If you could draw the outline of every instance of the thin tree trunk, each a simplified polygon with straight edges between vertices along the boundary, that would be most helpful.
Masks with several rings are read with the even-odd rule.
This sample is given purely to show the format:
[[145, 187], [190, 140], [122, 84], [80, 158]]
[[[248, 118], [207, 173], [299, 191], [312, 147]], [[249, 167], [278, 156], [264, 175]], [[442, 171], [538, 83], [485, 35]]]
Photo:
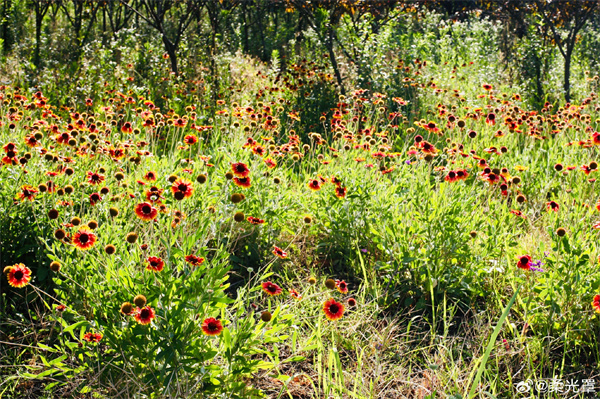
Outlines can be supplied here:
[[328, 28], [328, 36], [326, 42], [326, 44], [330, 59], [338, 85], [340, 89], [340, 92], [344, 95], [346, 94], [341, 75], [333, 49], [333, 27], [330, 25]]
[[43, 16], [37, 9], [36, 12], [35, 35], [35, 47], [34, 52], [33, 63], [37, 69], [41, 68], [40, 67], [40, 54], [41, 38], [42, 22]]
[[248, 35], [249, 37], [247, 18], [247, 9], [245, 3], [244, 3], [242, 7], [242, 22], [243, 20], [242, 29], [242, 45], [244, 54], [248, 54], [249, 50], [249, 40]]
[[210, 55], [210, 70], [213, 79], [211, 91], [213, 103], [212, 106], [214, 107], [218, 98], [218, 94], [220, 90], [220, 85], [219, 74], [216, 62], [217, 46], [217, 35], [219, 31], [220, 26], [219, 19], [219, 8], [212, 10], [208, 8], [208, 13], [212, 32], [211, 32]]
[[572, 54], [572, 47], [568, 46], [565, 56], [564, 73], [564, 80], [565, 102], [571, 102], [570, 83], [570, 76], [571, 72], [570, 70], [571, 66]]
[[162, 38], [163, 42], [171, 63], [171, 71], [175, 73], [176, 75], [178, 74], [177, 55], [175, 46], [163, 33]]
[[219, 74], [217, 69], [216, 60], [216, 31], [214, 27], [213, 28], [211, 42], [211, 46], [210, 65], [211, 73], [213, 77], [212, 94], [213, 103], [213, 107], [215, 106], [218, 99], [219, 87], [220, 84], [219, 79]]
[[542, 60], [536, 56], [535, 64], [536, 82], [536, 93], [535, 100], [537, 108], [541, 108], [543, 101], [544, 95], [542, 83], [542, 66], [541, 64]]

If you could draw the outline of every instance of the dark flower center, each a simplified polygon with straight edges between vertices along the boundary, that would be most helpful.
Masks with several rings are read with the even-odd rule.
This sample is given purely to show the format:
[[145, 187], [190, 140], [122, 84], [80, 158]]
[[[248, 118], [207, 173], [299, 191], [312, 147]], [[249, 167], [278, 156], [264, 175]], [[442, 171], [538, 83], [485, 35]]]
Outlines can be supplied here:
[[146, 214], [150, 214], [151, 212], [151, 208], [148, 204], [142, 206], [142, 212]]
[[83, 244], [87, 243], [89, 241], [89, 237], [87, 233], [82, 233], [79, 238], [79, 241]]
[[526, 257], [521, 257], [520, 259], [520, 263], [524, 265], [525, 265], [529, 263], [529, 259]]
[[149, 318], [150, 314], [149, 310], [147, 309], [142, 309], [140, 313], [141, 318], [145, 319]]
[[456, 177], [456, 173], [454, 171], [450, 171], [448, 175], [450, 178], [454, 178]]
[[187, 191], [187, 187], [184, 183], [178, 185], [178, 190], [183, 192]]
[[334, 314], [338, 312], [339, 310], [339, 306], [336, 304], [331, 304], [329, 308], [329, 311]]
[[277, 291], [276, 287], [273, 285], [269, 285], [267, 288], [268, 291], [274, 293]]
[[218, 326], [216, 322], [209, 322], [208, 325], [208, 329], [212, 331], [214, 331], [218, 330]]
[[24, 275], [23, 271], [19, 270], [14, 273], [14, 277], [16, 280], [20, 280], [23, 279]]

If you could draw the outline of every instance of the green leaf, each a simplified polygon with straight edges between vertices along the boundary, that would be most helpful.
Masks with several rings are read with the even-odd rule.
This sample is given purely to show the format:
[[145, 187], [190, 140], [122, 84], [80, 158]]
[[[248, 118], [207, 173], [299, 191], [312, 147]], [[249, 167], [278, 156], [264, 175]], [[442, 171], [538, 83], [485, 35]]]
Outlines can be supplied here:
[[479, 382], [484, 371], [486, 367], [487, 360], [489, 359], [491, 352], [494, 347], [496, 343], [497, 336], [499, 335], [501, 328], [509, 313], [516, 299], [521, 287], [518, 287], [505, 309], [494, 330], [491, 336], [485, 352], [483, 356], [480, 360], [479, 368], [475, 377], [471, 384], [471, 388], [468, 394], [467, 398], [471, 399], [475, 396], [477, 387], [479, 386]]
[[227, 328], [227, 327], [223, 329], [222, 336], [224, 345], [226, 350], [231, 348], [231, 334], [229, 328]]
[[302, 361], [306, 359], [306, 357], [302, 356], [293, 356], [283, 360], [281, 363], [295, 362]]
[[50, 352], [58, 352], [58, 350], [56, 349], [41, 343], [38, 343], [38, 345], [40, 348]]
[[84, 326], [90, 326], [90, 324], [89, 322], [84, 320], [85, 321], [80, 321], [67, 327], [63, 330], [63, 333], [70, 333], [73, 335], [72, 331], [79, 327]]

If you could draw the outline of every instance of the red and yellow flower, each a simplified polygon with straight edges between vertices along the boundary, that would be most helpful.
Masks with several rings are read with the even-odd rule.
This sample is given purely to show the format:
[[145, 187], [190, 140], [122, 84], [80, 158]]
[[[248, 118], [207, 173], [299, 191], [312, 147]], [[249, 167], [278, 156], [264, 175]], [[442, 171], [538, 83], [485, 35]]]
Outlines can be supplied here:
[[146, 270], [150, 270], [152, 271], [159, 272], [163, 270], [164, 266], [164, 262], [160, 257], [156, 257], [152, 256], [147, 258], [147, 263]]
[[195, 256], [197, 255], [190, 254], [185, 257], [185, 261], [190, 264], [194, 266], [199, 266], [203, 263], [205, 259], [201, 257]]
[[150, 324], [155, 317], [155, 312], [150, 306], [146, 306], [142, 308], [137, 308], [134, 312], [134, 317], [136, 321], [142, 325], [146, 325]]
[[157, 214], [158, 214], [158, 210], [151, 205], [150, 203], [145, 202], [138, 204], [135, 208], [135, 214], [141, 219], [145, 221], [150, 221], [156, 218]]
[[146, 201], [147, 200], [154, 204], [155, 203], [160, 203], [163, 198], [162, 194], [164, 190], [162, 189], [157, 188], [156, 186], [152, 186], [150, 189], [145, 192]]
[[18, 195], [19, 199], [24, 200], [26, 199], [32, 202], [35, 196], [39, 191], [31, 186], [29, 185], [24, 185], [22, 186], [21, 187], [21, 191]]
[[302, 296], [297, 290], [293, 289], [289, 289], [290, 296], [295, 299], [298, 300], [302, 299]]
[[250, 177], [236, 177], [232, 179], [234, 180], [233, 181], [236, 186], [244, 188], [249, 188], [251, 185], [251, 181]]
[[88, 342], [100, 342], [100, 341], [103, 337], [103, 335], [99, 333], [95, 333], [89, 332], [84, 335], [83, 339]]
[[223, 327], [221, 321], [216, 319], [212, 317], [211, 317], [204, 320], [201, 327], [204, 334], [210, 336], [216, 336], [220, 335], [223, 330]]
[[90, 229], [86, 227], [82, 227], [75, 233], [72, 239], [72, 242], [75, 247], [81, 250], [88, 250], [94, 246], [97, 239], [97, 237]]
[[600, 294], [596, 295], [595, 295], [592, 302], [593, 310], [594, 308], [595, 312], [600, 313]]
[[323, 304], [323, 310], [328, 320], [333, 321], [338, 320], [342, 318], [344, 313], [344, 306], [332, 298], [328, 300]]
[[101, 193], [92, 193], [89, 197], [90, 203], [93, 207], [94, 206], [103, 199], [100, 194]]
[[249, 175], [250, 171], [246, 164], [239, 162], [237, 163], [232, 163], [231, 168], [235, 176], [240, 177], [246, 177]]
[[448, 173], [444, 179], [445, 181], [450, 183], [458, 181], [459, 179], [457, 175], [456, 171], [452, 170], [448, 172]]
[[258, 217], [249, 216], [247, 219], [250, 223], [255, 225], [262, 224], [266, 221], [264, 219], [256, 218]]
[[286, 259], [287, 257], [287, 253], [280, 248], [276, 246], [274, 246], [274, 248], [272, 252], [273, 254], [282, 259]]
[[156, 173], [152, 171], [149, 171], [143, 176], [144, 180], [149, 181], [156, 181], [157, 177], [156, 178]]
[[321, 189], [321, 181], [318, 179], [313, 179], [309, 181], [308, 185], [309, 189], [314, 190], [312, 191], [317, 191]]
[[8, 267], [3, 270], [7, 275], [8, 281], [11, 286], [16, 288], [20, 288], [24, 287], [30, 283], [31, 277], [31, 271], [28, 267], [21, 263]]
[[265, 159], [264, 158], [264, 162], [269, 169], [275, 168], [277, 165], [277, 163], [273, 158], [269, 157]]
[[335, 189], [335, 196], [341, 199], [345, 198], [347, 192], [347, 188], [340, 186], [336, 186]]
[[347, 283], [343, 280], [337, 280], [336, 279], [335, 284], [337, 288], [340, 293], [344, 294], [348, 293], [348, 287]]
[[105, 177], [101, 174], [97, 172], [93, 172], [89, 171], [87, 173], [88, 183], [92, 185], [96, 185], [102, 183], [105, 179]]
[[198, 141], [198, 139], [196, 135], [192, 134], [188, 135], [187, 134], [184, 138], [184, 142], [189, 145], [192, 145], [197, 143]]
[[528, 270], [531, 268], [531, 264], [532, 260], [531, 256], [527, 255], [522, 255], [524, 256], [520, 256], [517, 263], [517, 267], [522, 268], [520, 269]]
[[268, 295], [271, 296], [276, 296], [281, 294], [282, 293], [282, 289], [276, 284], [269, 282], [263, 282], [261, 285], [262, 290]]
[[552, 211], [557, 212], [558, 212], [559, 208], [559, 204], [557, 202], [553, 201], [550, 201], [546, 203], [546, 207], [548, 212]]
[[[185, 179], [177, 179], [173, 184], [171, 188], [172, 191], [174, 195], [183, 195], [183, 198], [188, 198], [192, 196], [193, 192], [193, 183]], [[181, 193], [182, 194], [177, 194], [177, 193]]]

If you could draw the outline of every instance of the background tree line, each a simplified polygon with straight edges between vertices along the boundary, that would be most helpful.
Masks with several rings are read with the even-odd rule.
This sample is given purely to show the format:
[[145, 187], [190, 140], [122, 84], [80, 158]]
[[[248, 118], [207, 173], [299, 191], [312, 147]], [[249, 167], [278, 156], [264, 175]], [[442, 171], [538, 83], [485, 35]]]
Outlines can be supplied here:
[[[573, 57], [583, 58], [592, 70], [597, 69], [598, 61], [595, 55], [600, 48], [599, 0], [573, 1], [462, 0], [458, 1], [421, 0], [417, 1], [382, 0], [47, 0], [0, 0], [0, 37], [4, 58], [16, 53], [30, 62], [27, 66], [29, 84], [35, 85], [41, 69], [51, 67], [52, 62], [69, 66], [68, 73], [74, 75], [80, 66], [84, 48], [94, 42], [100, 43], [100, 48], [112, 49], [116, 40], [123, 40], [123, 32], [136, 32], [140, 35], [128, 45], [142, 47], [149, 41], [159, 39], [174, 75], [191, 71], [189, 63], [182, 69], [181, 60], [192, 56], [208, 69], [211, 96], [216, 99], [223, 90], [219, 60], [220, 55], [240, 52], [270, 63], [275, 56], [282, 73], [286, 72], [288, 65], [298, 58], [322, 55], [334, 76], [337, 90], [342, 94], [358, 80], [359, 85], [373, 79], [373, 67], [363, 62], [373, 48], [368, 46], [387, 28], [392, 38], [398, 31], [413, 35], [426, 28], [423, 22], [432, 12], [448, 23], [488, 20], [501, 27], [489, 52], [499, 52], [509, 78], [522, 82], [531, 90], [536, 106], [542, 107], [547, 99], [546, 81], [556, 58], [563, 59], [562, 96], [568, 103], [572, 96], [571, 78]], [[119, 61], [123, 52], [116, 51], [113, 55]]]

